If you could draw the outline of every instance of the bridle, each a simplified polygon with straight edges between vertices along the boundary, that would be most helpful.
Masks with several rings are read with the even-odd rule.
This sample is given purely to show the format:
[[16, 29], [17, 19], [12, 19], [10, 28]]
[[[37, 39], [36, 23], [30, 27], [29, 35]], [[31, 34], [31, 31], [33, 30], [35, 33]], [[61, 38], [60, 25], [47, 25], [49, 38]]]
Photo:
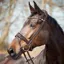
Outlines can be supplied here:
[[[18, 55], [24, 54], [24, 58], [25, 57], [27, 62], [29, 63], [27, 64], [30, 64], [29, 61], [26, 56], [25, 52], [27, 52], [28, 55], [32, 63], [33, 64], [34, 64], [34, 63], [28, 51], [29, 51], [30, 47], [32, 46], [32, 42], [34, 39], [39, 33], [42, 29], [43, 26], [44, 28], [45, 22], [47, 19], [47, 12], [45, 11], [43, 11], [46, 17], [44, 18], [46, 19], [39, 18], [40, 21], [42, 21], [41, 25], [38, 30], [34, 33], [29, 41], [20, 33], [17, 33], [15, 37], [20, 38], [19, 42], [20, 48], [20, 53], [19, 51]], [[25, 41], [27, 44], [29, 48], [28, 50], [24, 50], [21, 46], [20, 42], [21, 40]], [[35, 19], [37, 19], [36, 17]]]
[[[38, 30], [34, 33], [29, 41], [19, 32], [20, 33], [17, 33], [15, 37], [16, 37], [21, 40], [18, 41], [19, 42], [20, 50], [20, 51], [17, 55], [18, 58], [21, 54], [24, 54], [24, 58], [25, 57], [27, 62], [29, 63], [27, 64], [30, 64], [29, 61], [26, 56], [25, 52], [27, 52], [28, 55], [32, 63], [33, 64], [34, 64], [34, 63], [28, 51], [29, 51], [30, 47], [32, 47], [32, 42], [34, 39], [39, 33], [42, 29], [43, 26], [44, 28], [45, 22], [47, 19], [47, 12], [45, 11], [43, 11], [46, 17], [44, 18], [46, 19], [39, 18], [38, 20], [42, 21], [42, 22]], [[22, 48], [20, 42], [22, 40], [26, 42], [26, 43], [29, 48], [28, 50], [24, 50], [24, 48]], [[36, 17], [35, 19], [37, 19]]]

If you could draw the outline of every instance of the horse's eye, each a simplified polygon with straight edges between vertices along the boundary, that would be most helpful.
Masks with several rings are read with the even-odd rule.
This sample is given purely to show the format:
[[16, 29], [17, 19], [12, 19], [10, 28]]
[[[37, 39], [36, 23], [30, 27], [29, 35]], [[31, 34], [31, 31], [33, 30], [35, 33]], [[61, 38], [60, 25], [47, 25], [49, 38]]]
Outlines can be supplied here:
[[30, 27], [34, 27], [34, 25], [32, 24], [30, 24]]
[[38, 19], [40, 20], [36, 23], [41, 24], [42, 23], [41, 19]]

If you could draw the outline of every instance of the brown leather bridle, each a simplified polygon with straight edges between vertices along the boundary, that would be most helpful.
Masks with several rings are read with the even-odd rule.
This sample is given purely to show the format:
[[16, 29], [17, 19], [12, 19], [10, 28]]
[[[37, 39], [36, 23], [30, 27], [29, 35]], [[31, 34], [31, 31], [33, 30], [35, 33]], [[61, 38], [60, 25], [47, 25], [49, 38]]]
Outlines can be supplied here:
[[[32, 46], [32, 43], [34, 39], [39, 33], [42, 29], [43, 26], [44, 28], [45, 22], [47, 19], [47, 12], [45, 11], [43, 11], [46, 17], [44, 18], [46, 19], [39, 18], [38, 20], [42, 21], [42, 22], [38, 30], [34, 33], [29, 41], [19, 32], [20, 33], [17, 33], [15, 37], [19, 39], [19, 42], [18, 40], [20, 47], [20, 51], [17, 55], [18, 58], [21, 54], [24, 54], [25, 57], [28, 63], [29, 64], [30, 64], [25, 54], [25, 53], [26, 51], [32, 63], [33, 64], [34, 64], [34, 63], [28, 51], [29, 51], [29, 50]], [[21, 40], [25, 41], [28, 47], [29, 47], [28, 50], [24, 50], [26, 49], [22, 48], [20, 42]], [[37, 19], [36, 17], [35, 19]]]

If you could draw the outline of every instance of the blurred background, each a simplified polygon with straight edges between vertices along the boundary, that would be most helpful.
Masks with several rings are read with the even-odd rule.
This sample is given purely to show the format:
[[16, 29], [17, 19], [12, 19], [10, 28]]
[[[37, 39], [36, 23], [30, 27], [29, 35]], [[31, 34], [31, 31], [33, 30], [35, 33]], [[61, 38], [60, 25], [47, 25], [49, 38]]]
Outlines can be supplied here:
[[[23, 25], [27, 18], [30, 14], [29, 5], [28, 7], [28, 2], [30, 1], [33, 6], [33, 2], [34, 0], [0, 0], [0, 54], [5, 52], [6, 54], [6, 50], [8, 46], [11, 42], [15, 36], [17, 32], [18, 33], [20, 31]], [[36, 0], [35, 1], [41, 9], [45, 9], [49, 14], [50, 15], [55, 18], [62, 28], [64, 31], [64, 0]], [[40, 47], [39, 51], [41, 49]]]

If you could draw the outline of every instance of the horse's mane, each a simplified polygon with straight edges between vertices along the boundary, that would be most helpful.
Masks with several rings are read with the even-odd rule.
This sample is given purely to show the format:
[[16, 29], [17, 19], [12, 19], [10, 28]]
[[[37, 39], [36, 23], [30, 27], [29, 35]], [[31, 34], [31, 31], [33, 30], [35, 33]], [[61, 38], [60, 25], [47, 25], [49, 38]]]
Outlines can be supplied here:
[[64, 35], [64, 33], [62, 29], [55, 19], [53, 18], [49, 15], [48, 16], [48, 21], [50, 24], [55, 26], [55, 28], [59, 29], [62, 34]]

